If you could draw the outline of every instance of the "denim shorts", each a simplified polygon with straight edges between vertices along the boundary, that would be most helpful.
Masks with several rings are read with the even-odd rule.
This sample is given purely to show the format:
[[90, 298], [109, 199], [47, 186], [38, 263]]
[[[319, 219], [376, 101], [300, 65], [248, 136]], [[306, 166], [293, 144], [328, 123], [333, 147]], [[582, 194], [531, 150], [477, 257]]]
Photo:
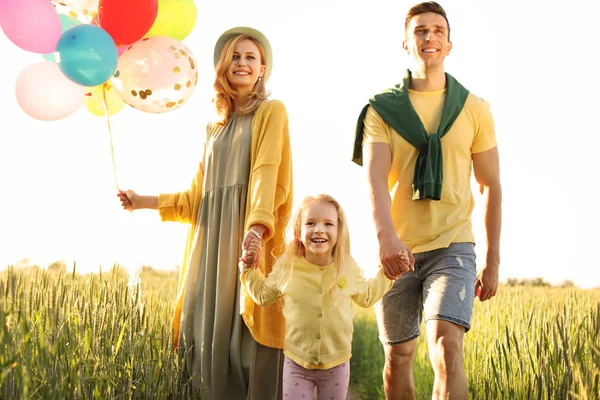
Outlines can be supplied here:
[[475, 293], [476, 269], [476, 257], [473, 243], [453, 243], [448, 247], [415, 254], [415, 270], [406, 273], [396, 280], [393, 286], [375, 306], [381, 343], [389, 345], [397, 345], [412, 340], [420, 335], [420, 325], [423, 320], [446, 320], [464, 327], [465, 331], [469, 331]]

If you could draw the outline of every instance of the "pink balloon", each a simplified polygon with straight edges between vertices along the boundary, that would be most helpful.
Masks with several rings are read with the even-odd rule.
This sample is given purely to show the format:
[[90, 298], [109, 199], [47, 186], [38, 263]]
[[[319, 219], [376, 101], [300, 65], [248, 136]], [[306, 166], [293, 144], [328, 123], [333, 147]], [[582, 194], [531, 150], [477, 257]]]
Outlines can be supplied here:
[[36, 120], [50, 121], [62, 119], [76, 111], [83, 103], [85, 99], [86, 88], [73, 82], [62, 73], [57, 63], [49, 62], [41, 62], [27, 67], [21, 72], [16, 81], [15, 93], [17, 101], [21, 109], [28, 115]]
[[14, 44], [23, 49], [35, 53], [44, 54], [54, 52], [62, 31], [59, 17], [51, 2], [47, 0], [0, 0], [0, 26], [6, 35]]

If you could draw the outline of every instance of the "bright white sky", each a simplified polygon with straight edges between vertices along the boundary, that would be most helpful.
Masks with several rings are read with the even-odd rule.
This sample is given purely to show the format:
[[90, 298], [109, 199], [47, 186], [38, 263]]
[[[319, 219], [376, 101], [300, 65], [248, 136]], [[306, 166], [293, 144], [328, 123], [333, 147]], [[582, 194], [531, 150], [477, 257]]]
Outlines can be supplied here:
[[[501, 176], [504, 190], [501, 280], [511, 277], [524, 278], [542, 277], [553, 284], [569, 278], [581, 287], [600, 286], [600, 264], [596, 255], [599, 223], [596, 150], [600, 144], [598, 125], [588, 117], [597, 114], [599, 81], [589, 55], [591, 18], [594, 1], [569, 1], [569, 9], [537, 2], [515, 1], [443, 0], [452, 28], [453, 51], [446, 64], [447, 69], [472, 92], [492, 103], [501, 158]], [[176, 191], [187, 187], [198, 160], [214, 75], [212, 62], [213, 46], [220, 33], [233, 26], [250, 25], [262, 31], [270, 38], [274, 53], [274, 69], [268, 85], [274, 98], [282, 99], [288, 109], [293, 148], [296, 203], [307, 194], [325, 192], [337, 197], [347, 212], [354, 256], [368, 272], [374, 269], [377, 251], [364, 172], [350, 161], [354, 128], [359, 111], [371, 95], [400, 81], [406, 66], [401, 50], [404, 14], [413, 1], [305, 1], [296, 3], [269, 0], [216, 2], [196, 0], [198, 19], [194, 32], [183, 41], [195, 56], [200, 72], [199, 85], [188, 104], [167, 114], [146, 114], [128, 107], [112, 118], [119, 185], [145, 195]], [[71, 116], [56, 122], [34, 121], [20, 110], [14, 96], [14, 83], [21, 70], [42, 57], [23, 51], [1, 34], [0, 118], [0, 267], [28, 257], [42, 265], [58, 260], [77, 261], [78, 270], [108, 267], [115, 261], [135, 266], [136, 261], [159, 268], [173, 268], [181, 261], [186, 225], [160, 222], [154, 211], [136, 211], [134, 224], [117, 202], [105, 119], [91, 115], [84, 106]], [[478, 205], [474, 215], [479, 266], [486, 259], [480, 196], [476, 194]]]

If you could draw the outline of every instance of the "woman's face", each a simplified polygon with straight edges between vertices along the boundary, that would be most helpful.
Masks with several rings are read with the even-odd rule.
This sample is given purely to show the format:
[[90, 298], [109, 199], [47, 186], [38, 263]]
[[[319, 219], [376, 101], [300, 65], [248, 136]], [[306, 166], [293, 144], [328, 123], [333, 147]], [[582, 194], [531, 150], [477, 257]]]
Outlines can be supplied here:
[[266, 66], [261, 64], [261, 57], [260, 52], [257, 46], [253, 41], [247, 39], [239, 42], [235, 48], [232, 60], [227, 70], [227, 78], [231, 87], [238, 92], [251, 92], [257, 81], [265, 72]]

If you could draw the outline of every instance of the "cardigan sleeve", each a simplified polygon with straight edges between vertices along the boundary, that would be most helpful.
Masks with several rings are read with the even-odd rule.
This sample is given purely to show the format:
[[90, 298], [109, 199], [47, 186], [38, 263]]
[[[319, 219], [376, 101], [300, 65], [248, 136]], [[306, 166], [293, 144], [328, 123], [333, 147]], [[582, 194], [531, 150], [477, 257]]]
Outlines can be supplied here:
[[355, 263], [352, 269], [352, 271], [354, 282], [353, 282], [357, 290], [356, 293], [352, 296], [352, 300], [358, 305], [364, 308], [370, 307], [382, 298], [385, 293], [391, 289], [394, 282], [385, 276], [381, 267], [375, 276], [369, 279], [365, 279], [359, 267]]
[[194, 207], [198, 207], [197, 200], [198, 194], [202, 192], [202, 188], [204, 176], [204, 155], [206, 146], [205, 142], [200, 162], [194, 178], [188, 190], [180, 192], [167, 194], [160, 194], [158, 197], [158, 210], [162, 221], [173, 221], [187, 223], [191, 223]]
[[254, 224], [263, 224], [267, 229], [264, 235], [264, 241], [268, 240], [273, 236], [275, 227], [275, 211], [286, 202], [291, 191], [292, 179], [292, 171], [291, 148], [289, 135], [288, 116], [284, 105], [281, 101], [273, 100], [266, 103], [263, 108], [258, 110], [252, 133], [258, 135], [251, 172], [249, 192], [250, 202], [250, 211], [246, 224], [246, 231]]
[[242, 268], [240, 279], [255, 303], [261, 306], [267, 306], [273, 303], [280, 298], [283, 294], [279, 287], [281, 268], [281, 263], [277, 263], [266, 279], [264, 275], [258, 268]]

